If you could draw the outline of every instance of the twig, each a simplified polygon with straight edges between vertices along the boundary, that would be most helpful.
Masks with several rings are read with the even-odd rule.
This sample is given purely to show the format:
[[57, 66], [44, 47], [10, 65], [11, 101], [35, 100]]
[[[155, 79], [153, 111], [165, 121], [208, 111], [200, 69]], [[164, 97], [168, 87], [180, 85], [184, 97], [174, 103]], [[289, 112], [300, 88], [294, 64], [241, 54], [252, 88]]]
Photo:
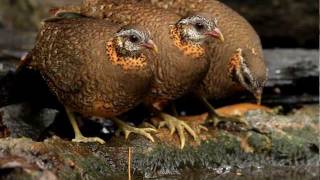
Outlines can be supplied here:
[[131, 154], [131, 147], [129, 147], [128, 152], [128, 180], [131, 180], [131, 161], [132, 163]]

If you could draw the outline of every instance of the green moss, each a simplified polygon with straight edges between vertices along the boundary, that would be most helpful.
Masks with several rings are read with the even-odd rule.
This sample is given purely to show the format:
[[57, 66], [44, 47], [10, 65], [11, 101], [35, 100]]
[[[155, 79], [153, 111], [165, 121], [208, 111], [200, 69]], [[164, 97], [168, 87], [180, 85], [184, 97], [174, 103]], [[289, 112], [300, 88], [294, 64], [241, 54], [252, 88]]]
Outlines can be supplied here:
[[269, 152], [271, 150], [272, 146], [272, 140], [266, 135], [261, 134], [254, 132], [252, 132], [248, 139], [248, 143], [254, 150], [257, 153]]
[[135, 155], [135, 159], [137, 170], [142, 171], [145, 176], [150, 177], [154, 177], [158, 174], [164, 174], [168, 175], [177, 174], [186, 169], [211, 169], [216, 168], [222, 166], [232, 165], [236, 166], [241, 164], [245, 158], [241, 158], [246, 154], [240, 149], [240, 144], [236, 136], [221, 131], [216, 139], [204, 142], [200, 146], [196, 148], [189, 146], [182, 150], [162, 145], [157, 146], [155, 149], [146, 156], [142, 154]]
[[295, 165], [303, 163], [308, 164], [308, 160], [312, 159], [319, 155], [316, 153], [311, 151], [310, 148], [310, 143], [304, 140], [306, 139], [302, 138], [301, 138], [297, 136], [285, 135], [274, 135], [272, 139], [273, 145], [272, 151], [272, 155], [276, 161], [278, 161], [286, 165]]
[[290, 135], [298, 137], [304, 139], [306, 141], [311, 143], [318, 144], [319, 140], [317, 137], [319, 137], [319, 134], [313, 127], [315, 127], [315, 125], [312, 127], [309, 125], [304, 126], [306, 127], [300, 128], [285, 128], [284, 131]]

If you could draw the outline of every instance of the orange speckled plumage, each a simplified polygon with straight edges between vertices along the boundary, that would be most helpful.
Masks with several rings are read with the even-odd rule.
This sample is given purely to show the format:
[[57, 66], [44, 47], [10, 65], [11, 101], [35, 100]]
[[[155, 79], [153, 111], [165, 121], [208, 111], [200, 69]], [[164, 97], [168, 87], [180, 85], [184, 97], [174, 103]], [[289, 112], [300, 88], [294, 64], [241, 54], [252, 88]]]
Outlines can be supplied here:
[[233, 56], [231, 56], [231, 59], [230, 57], [228, 68], [229, 66], [228, 71], [228, 75], [232, 75], [230, 74], [235, 70], [240, 68], [240, 61], [242, 57], [242, 51], [241, 49], [237, 49]]
[[50, 89], [58, 98], [62, 104], [72, 111], [88, 116], [113, 117], [129, 110], [140, 103], [149, 89], [153, 75], [151, 67], [151, 62], [153, 58], [153, 54], [146, 49], [141, 51], [141, 59], [127, 58], [120, 57], [118, 54], [115, 54], [113, 44], [110, 43], [121, 26], [109, 22], [104, 20], [85, 18], [75, 18], [73, 19], [65, 19], [49, 22], [45, 22], [38, 35], [35, 47], [28, 55], [29, 61], [23, 65], [40, 71], [43, 77], [47, 82]]
[[147, 64], [147, 57], [143, 54], [142, 54], [138, 57], [120, 57], [118, 56], [114, 47], [113, 41], [109, 41], [106, 46], [108, 57], [109, 55], [110, 60], [114, 65], [118, 65], [122, 67], [124, 70], [133, 69], [131, 70], [142, 68], [146, 66]]
[[195, 58], [196, 61], [197, 59], [198, 58], [203, 57], [205, 53], [205, 51], [203, 47], [201, 45], [197, 44], [192, 44], [187, 42], [183, 42], [180, 38], [181, 36], [178, 31], [176, 27], [172, 27], [170, 30], [170, 36], [174, 43], [176, 47], [184, 53], [184, 55], [189, 56], [191, 56]]

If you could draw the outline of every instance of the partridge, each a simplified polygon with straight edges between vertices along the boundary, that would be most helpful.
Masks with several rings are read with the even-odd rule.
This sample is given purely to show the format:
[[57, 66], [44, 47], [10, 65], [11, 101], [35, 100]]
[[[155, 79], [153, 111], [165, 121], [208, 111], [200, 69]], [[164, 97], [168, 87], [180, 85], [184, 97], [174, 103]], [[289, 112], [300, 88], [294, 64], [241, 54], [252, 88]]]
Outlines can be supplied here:
[[74, 113], [78, 113], [84, 116], [90, 116], [109, 117], [113, 119], [125, 133], [127, 137], [131, 132], [143, 135], [153, 141], [153, 137], [149, 134], [155, 129], [147, 128], [140, 129], [132, 127], [121, 121], [116, 116], [131, 109], [140, 103], [150, 87], [150, 84], [153, 77], [151, 66], [151, 62], [155, 55], [150, 50], [157, 51], [157, 47], [151, 39], [150, 35], [144, 26], [130, 25], [123, 27], [103, 20], [84, 18], [61, 18], [46, 20], [38, 35], [35, 46], [22, 62], [19, 68], [29, 68], [39, 71], [53, 93], [63, 105], [74, 129], [75, 135], [74, 142], [94, 142], [105, 143], [102, 139], [95, 137], [84, 137], [81, 133], [77, 125], [75, 118]]
[[164, 121], [159, 126], [168, 126], [172, 134], [177, 130], [179, 134], [181, 143], [181, 148], [183, 148], [185, 143], [184, 128], [197, 140], [197, 136], [193, 129], [184, 122], [166, 113], [162, 113], [162, 109], [167, 103], [184, 95], [199, 85], [200, 81], [205, 77], [209, 67], [209, 63], [205, 57], [206, 51], [204, 43], [211, 37], [223, 40], [222, 34], [218, 28], [214, 17], [208, 18], [207, 14], [196, 12], [187, 16], [181, 17], [169, 11], [145, 4], [134, 3], [130, 3], [123, 1], [118, 2], [109, 0], [87, 0], [83, 2], [82, 6], [66, 7], [55, 10], [55, 14], [59, 17], [59, 14], [71, 12], [90, 17], [107, 19], [120, 24], [134, 23], [142, 25], [148, 28], [155, 42], [159, 48], [159, 56], [153, 61], [153, 65], [155, 78], [151, 86], [151, 89], [144, 101], [147, 105], [155, 110]]
[[200, 86], [195, 92], [210, 108], [211, 117], [217, 116], [212, 106], [208, 103], [207, 99], [217, 99], [239, 93], [247, 90], [253, 94], [257, 99], [260, 104], [263, 88], [267, 80], [267, 70], [264, 59], [260, 39], [253, 27], [240, 15], [236, 12], [222, 3], [216, 0], [181, 0], [177, 1], [173, 0], [168, 0], [164, 1], [160, 0], [137, 0], [143, 3], [152, 4], [155, 6], [171, 10], [183, 16], [187, 15], [194, 12], [201, 12], [209, 14], [213, 17], [217, 18], [219, 27], [223, 33], [225, 40], [223, 44], [217, 44], [217, 42], [210, 42], [208, 51], [206, 51], [208, 60], [210, 61], [210, 68], [207, 74], [203, 80]]

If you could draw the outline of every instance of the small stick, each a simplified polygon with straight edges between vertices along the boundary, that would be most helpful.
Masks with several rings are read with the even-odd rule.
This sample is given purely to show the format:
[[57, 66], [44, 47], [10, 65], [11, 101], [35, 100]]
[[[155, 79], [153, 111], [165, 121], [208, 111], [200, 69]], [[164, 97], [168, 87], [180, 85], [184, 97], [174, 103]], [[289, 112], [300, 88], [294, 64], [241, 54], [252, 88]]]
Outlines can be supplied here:
[[131, 155], [131, 147], [129, 147], [128, 152], [128, 180], [131, 180], [131, 160], [132, 162]]

